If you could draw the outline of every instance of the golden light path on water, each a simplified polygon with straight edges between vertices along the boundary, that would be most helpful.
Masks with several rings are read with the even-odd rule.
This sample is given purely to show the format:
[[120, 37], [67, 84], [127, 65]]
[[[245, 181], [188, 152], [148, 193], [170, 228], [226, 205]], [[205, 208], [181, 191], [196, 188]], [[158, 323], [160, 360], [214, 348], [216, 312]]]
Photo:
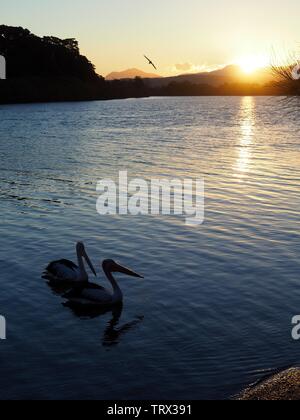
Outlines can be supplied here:
[[252, 151], [252, 147], [254, 140], [255, 116], [255, 102], [253, 97], [243, 97], [241, 101], [240, 124], [240, 134], [238, 148], [238, 156], [235, 169], [236, 169], [238, 178], [244, 178], [245, 174], [249, 171], [251, 161]]

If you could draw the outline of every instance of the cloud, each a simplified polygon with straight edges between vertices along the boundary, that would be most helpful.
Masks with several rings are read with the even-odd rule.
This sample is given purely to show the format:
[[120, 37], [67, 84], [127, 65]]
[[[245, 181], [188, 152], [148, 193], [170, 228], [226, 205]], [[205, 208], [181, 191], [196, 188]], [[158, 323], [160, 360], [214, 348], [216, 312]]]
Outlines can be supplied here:
[[190, 71], [193, 66], [191, 63], [178, 63], [180, 64], [175, 64], [175, 66], [176, 70], [181, 71], [188, 71], [186, 72]]
[[188, 62], [184, 62], [186, 63], [179, 63], [174, 65], [171, 69], [172, 73], [180, 74], [185, 73], [191, 74], [196, 73], [213, 71], [218, 69], [224, 67], [224, 65], [210, 65], [210, 66], [206, 64], [199, 65]]

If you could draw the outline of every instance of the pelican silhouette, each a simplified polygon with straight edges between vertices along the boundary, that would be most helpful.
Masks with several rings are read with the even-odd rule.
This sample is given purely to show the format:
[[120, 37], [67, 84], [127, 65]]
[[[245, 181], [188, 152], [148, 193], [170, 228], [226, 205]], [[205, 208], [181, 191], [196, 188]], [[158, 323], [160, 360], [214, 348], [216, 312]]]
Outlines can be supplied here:
[[153, 61], [149, 59], [145, 54], [144, 56], [147, 61], [148, 61], [149, 65], [153, 66], [156, 71], [157, 69], [157, 68], [153, 62]]
[[88, 256], [83, 243], [79, 241], [76, 246], [76, 250], [78, 263], [78, 266], [71, 261], [63, 259], [58, 261], [54, 261], [49, 264], [46, 268], [43, 277], [49, 281], [53, 284], [68, 283], [74, 283], [88, 282], [88, 275], [85, 268], [84, 264], [84, 260], [86, 261], [92, 272], [96, 276], [97, 276], [96, 272]]
[[112, 291], [106, 289], [96, 284], [88, 282], [79, 284], [74, 287], [74, 289], [64, 295], [65, 299], [69, 300], [69, 303], [82, 306], [110, 306], [122, 303], [123, 299], [123, 295], [119, 286], [112, 273], [122, 273], [129, 276], [139, 278], [143, 278], [142, 276], [124, 267], [112, 260], [105, 260], [102, 265], [105, 274], [112, 286]]

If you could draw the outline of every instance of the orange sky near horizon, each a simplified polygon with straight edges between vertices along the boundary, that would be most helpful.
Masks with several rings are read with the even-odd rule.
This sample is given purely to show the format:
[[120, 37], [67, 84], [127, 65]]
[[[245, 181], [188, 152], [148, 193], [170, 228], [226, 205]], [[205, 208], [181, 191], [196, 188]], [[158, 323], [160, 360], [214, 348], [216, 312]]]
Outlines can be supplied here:
[[269, 64], [272, 59], [272, 50], [283, 52], [294, 51], [297, 45], [298, 36], [298, 18], [300, 14], [300, 2], [296, 0], [254, 0], [241, 2], [237, 0], [218, 0], [218, 2], [209, 2], [201, 0], [152, 0], [151, 3], [138, 0], [48, 0], [12, 0], [1, 5], [1, 24], [26, 27], [38, 35], [52, 35], [64, 38], [75, 37], [79, 41], [82, 54], [86, 55], [96, 66], [97, 72], [105, 76], [112, 71], [120, 71], [130, 68], [137, 68], [147, 72], [156, 72], [147, 63], [143, 56], [145, 54], [151, 57], [158, 67], [157, 74], [165, 76], [216, 69], [232, 63], [240, 64], [244, 71], [250, 73], [256, 68]]

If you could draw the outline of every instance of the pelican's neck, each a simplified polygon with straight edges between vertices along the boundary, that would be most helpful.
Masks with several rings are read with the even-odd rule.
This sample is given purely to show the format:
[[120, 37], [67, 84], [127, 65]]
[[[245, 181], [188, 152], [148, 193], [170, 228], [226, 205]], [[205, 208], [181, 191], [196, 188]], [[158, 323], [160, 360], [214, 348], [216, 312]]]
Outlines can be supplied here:
[[79, 252], [81, 251], [77, 250], [77, 254], [78, 264], [80, 272], [81, 278], [84, 280], [88, 278], [85, 268], [84, 262], [83, 259], [83, 255]]
[[123, 299], [123, 295], [121, 290], [117, 282], [113, 276], [111, 271], [107, 268], [105, 266], [104, 271], [113, 288], [113, 292], [114, 292], [113, 296], [113, 300], [116, 302], [121, 302]]

